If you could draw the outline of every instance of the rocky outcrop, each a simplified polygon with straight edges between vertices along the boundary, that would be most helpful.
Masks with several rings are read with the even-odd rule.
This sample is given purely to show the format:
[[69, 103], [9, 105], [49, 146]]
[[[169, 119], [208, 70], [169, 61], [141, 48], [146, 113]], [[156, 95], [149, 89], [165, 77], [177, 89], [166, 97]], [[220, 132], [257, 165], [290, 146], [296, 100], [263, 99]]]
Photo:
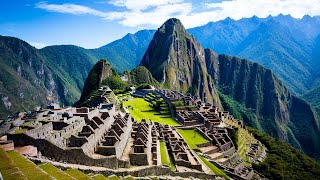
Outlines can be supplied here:
[[89, 95], [91, 93], [99, 88], [103, 80], [113, 75], [113, 71], [111, 65], [105, 60], [100, 60], [100, 61], [96, 63], [89, 73], [89, 74], [86, 80], [81, 97], [79, 102], [83, 102]]
[[199, 97], [203, 100], [215, 104], [219, 104], [219, 99], [211, 77], [207, 72], [207, 69], [205, 61], [205, 53], [203, 47], [198, 43], [196, 39], [187, 32], [179, 20], [174, 18], [168, 20], [158, 29], [153, 38], [140, 64], [140, 65], [144, 66], [152, 73], [153, 77], [165, 87], [173, 90], [185, 92], [189, 92]]

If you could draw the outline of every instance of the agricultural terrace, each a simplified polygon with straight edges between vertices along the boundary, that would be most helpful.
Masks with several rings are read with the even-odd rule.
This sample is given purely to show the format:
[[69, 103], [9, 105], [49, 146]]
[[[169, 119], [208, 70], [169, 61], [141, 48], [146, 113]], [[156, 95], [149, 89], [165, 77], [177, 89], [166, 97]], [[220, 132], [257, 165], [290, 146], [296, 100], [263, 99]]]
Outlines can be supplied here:
[[172, 118], [170, 114], [163, 114], [154, 110], [151, 103], [142, 98], [130, 98], [126, 101], [123, 101], [123, 106], [127, 108], [128, 109], [130, 113], [136, 121], [141, 122], [142, 119], [145, 119], [148, 123], [150, 120], [154, 122], [158, 122], [164, 125], [165, 124], [167, 124], [171, 126], [180, 126], [180, 125], [177, 121]]
[[180, 134], [184, 139], [187, 143], [191, 149], [197, 150], [201, 151], [200, 150], [197, 145], [202, 144], [209, 142], [209, 141], [204, 138], [196, 129], [177, 129]]
[[172, 171], [176, 171], [176, 168], [173, 161], [172, 157], [170, 157], [167, 150], [166, 145], [164, 141], [160, 141], [160, 146], [161, 160], [161, 164], [167, 166], [169, 166], [170, 167]]
[[204, 164], [205, 163], [206, 166], [209, 167], [212, 172], [217, 175], [222, 176], [226, 179], [230, 179], [225, 173], [224, 171], [220, 169], [210, 162], [205, 158], [200, 155], [197, 156], [201, 159], [201, 160]]

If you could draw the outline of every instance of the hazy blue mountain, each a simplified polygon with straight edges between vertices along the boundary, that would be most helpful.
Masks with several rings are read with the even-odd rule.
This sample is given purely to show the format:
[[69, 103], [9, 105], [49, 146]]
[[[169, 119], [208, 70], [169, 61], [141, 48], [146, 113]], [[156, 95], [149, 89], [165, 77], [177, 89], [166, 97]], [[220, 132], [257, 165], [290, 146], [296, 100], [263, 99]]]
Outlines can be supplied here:
[[120, 73], [126, 70], [131, 70], [137, 66], [140, 62], [152, 38], [155, 31], [153, 30], [143, 30], [133, 34], [128, 34], [122, 38], [106, 45], [96, 49], [90, 50], [93, 55], [99, 59], [106, 58], [111, 63], [112, 67], [116, 69]]
[[316, 39], [320, 32], [320, 17], [315, 17], [305, 16], [301, 19], [296, 19], [288, 15], [280, 15], [274, 17], [260, 18], [254, 16], [250, 18], [244, 18], [237, 21], [228, 18], [224, 20], [216, 22], [211, 22], [203, 26], [190, 29], [189, 32], [195, 36], [204, 47], [211, 48], [220, 53], [224, 53], [237, 56], [248, 59], [251, 61], [257, 62], [274, 71], [274, 73], [280, 77], [288, 87], [299, 95], [301, 95], [311, 89], [315, 74], [319, 69], [319, 65], [315, 66], [316, 62], [312, 56]]

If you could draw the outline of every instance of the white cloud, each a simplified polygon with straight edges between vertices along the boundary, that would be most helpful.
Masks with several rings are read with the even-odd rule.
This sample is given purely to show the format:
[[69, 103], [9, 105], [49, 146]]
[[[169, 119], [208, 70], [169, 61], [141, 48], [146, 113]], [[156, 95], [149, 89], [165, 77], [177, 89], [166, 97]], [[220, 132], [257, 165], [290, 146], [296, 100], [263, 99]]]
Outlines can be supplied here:
[[114, 5], [114, 6], [125, 7], [130, 10], [144, 10], [151, 7], [155, 7], [164, 5], [175, 4], [183, 2], [183, 0], [113, 0], [108, 3]]
[[54, 4], [49, 4], [46, 2], [40, 2], [36, 4], [35, 7], [38, 8], [53, 12], [65, 13], [77, 15], [88, 14], [101, 17], [107, 17], [108, 15], [108, 13], [106, 13], [84, 6], [72, 4], [60, 4], [62, 5]]
[[119, 7], [125, 9], [120, 11], [103, 12], [84, 6], [72, 4], [63, 4], [59, 5], [55, 4], [49, 4], [45, 2], [36, 3], [36, 7], [49, 11], [79, 15], [87, 14], [100, 17], [110, 21], [116, 21], [125, 26], [137, 27], [138, 26], [159, 26], [166, 20], [172, 17], [179, 18], [186, 27], [188, 28], [205, 24], [211, 21], [216, 21], [230, 17], [236, 20], [245, 17], [251, 17], [254, 15], [261, 17], [265, 17], [269, 15], [277, 15], [281, 13], [286, 14], [290, 14], [294, 17], [299, 18], [306, 14], [312, 15], [320, 15], [320, 0], [306, 0], [308, 1], [297, 0], [232, 0], [213, 3], [186, 2], [185, 0], [113, 0], [108, 2], [104, 5]]

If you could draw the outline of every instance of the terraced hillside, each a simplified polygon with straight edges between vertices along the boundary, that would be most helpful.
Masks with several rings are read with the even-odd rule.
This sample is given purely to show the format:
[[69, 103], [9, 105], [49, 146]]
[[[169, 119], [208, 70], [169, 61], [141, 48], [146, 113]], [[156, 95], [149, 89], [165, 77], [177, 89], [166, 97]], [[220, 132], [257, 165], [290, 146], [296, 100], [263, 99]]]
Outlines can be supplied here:
[[12, 180], [16, 179], [23, 180], [39, 180], [46, 179], [51, 180], [55, 179], [60, 180], [95, 180], [120, 179], [120, 177], [114, 175], [106, 177], [101, 174], [86, 174], [76, 169], [68, 169], [64, 171], [58, 168], [51, 164], [47, 163], [42, 163], [38, 165], [29, 160], [17, 151], [9, 151], [7, 152], [0, 148], [0, 172], [4, 179]]

